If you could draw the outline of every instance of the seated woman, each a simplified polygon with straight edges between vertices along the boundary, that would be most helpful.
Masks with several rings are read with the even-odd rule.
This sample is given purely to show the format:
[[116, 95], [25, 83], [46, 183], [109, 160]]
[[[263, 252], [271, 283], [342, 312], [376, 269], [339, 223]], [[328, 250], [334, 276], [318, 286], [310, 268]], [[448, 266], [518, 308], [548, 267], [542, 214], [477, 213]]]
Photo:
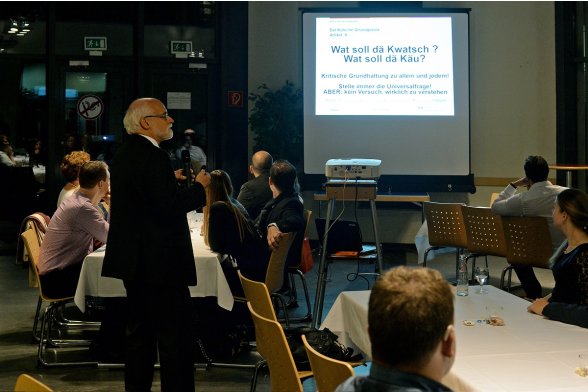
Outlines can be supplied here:
[[82, 151], [74, 151], [66, 155], [65, 155], [60, 166], [61, 171], [67, 182], [59, 194], [57, 202], [57, 207], [59, 207], [62, 201], [72, 195], [79, 187], [79, 172], [81, 167], [91, 159], [89, 153]]
[[1, 166], [10, 167], [18, 166], [17, 162], [15, 160], [13, 151], [12, 146], [8, 143], [4, 143], [3, 141], [0, 145], [0, 164]]
[[30, 140], [27, 152], [29, 155], [29, 165], [33, 166], [46, 165], [46, 156], [45, 151], [42, 145], [42, 141], [36, 138]]
[[[223, 170], [213, 170], [211, 174], [211, 182], [207, 189], [208, 220], [206, 238], [212, 250], [219, 253], [229, 255], [234, 258], [239, 269], [243, 275], [250, 279], [264, 282], [269, 259], [269, 249], [264, 240], [258, 234], [246, 210], [233, 196], [233, 188], [229, 175]], [[243, 291], [236, 270], [228, 260], [224, 260], [223, 268], [233, 294], [243, 296]]]
[[577, 189], [569, 188], [558, 194], [552, 213], [554, 226], [564, 233], [566, 240], [555, 255], [552, 269], [555, 281], [555, 287], [550, 295], [536, 300], [528, 307], [528, 311], [545, 316], [551, 319], [588, 328], [588, 196], [583, 192]]

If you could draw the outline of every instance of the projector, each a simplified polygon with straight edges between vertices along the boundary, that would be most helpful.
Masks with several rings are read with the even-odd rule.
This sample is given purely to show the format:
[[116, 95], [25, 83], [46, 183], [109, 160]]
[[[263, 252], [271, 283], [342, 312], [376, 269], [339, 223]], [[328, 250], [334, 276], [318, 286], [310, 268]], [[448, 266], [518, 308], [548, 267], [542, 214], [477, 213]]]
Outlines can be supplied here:
[[381, 160], [375, 159], [361, 159], [354, 158], [350, 159], [331, 159], [326, 162], [325, 169], [325, 174], [327, 178], [332, 179], [378, 179], [380, 175], [379, 170], [381, 164]]

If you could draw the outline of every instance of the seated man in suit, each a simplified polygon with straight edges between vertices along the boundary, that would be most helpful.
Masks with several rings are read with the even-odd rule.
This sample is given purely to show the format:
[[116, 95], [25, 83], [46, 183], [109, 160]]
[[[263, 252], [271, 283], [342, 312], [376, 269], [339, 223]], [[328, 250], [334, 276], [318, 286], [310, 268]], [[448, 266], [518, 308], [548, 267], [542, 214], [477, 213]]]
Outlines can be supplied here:
[[377, 280], [370, 295], [368, 311], [368, 332], [371, 343], [373, 361], [369, 376], [352, 376], [337, 388], [336, 392], [403, 391], [451, 391], [440, 382], [452, 367], [456, 353], [456, 339], [454, 327], [454, 295], [449, 285], [438, 271], [427, 268], [412, 269], [402, 266], [388, 271]]
[[104, 220], [102, 213], [98, 210], [97, 205], [110, 191], [110, 176], [107, 165], [103, 162], [97, 161], [86, 162], [80, 169], [79, 176], [79, 189], [63, 201], [51, 219], [41, 246], [38, 266], [40, 278], [45, 294], [55, 298], [74, 296], [83, 260], [94, 249], [95, 241], [106, 243], [109, 227], [109, 223]]
[[[288, 254], [287, 265], [298, 265], [300, 262], [304, 227], [305, 223], [304, 216], [304, 210], [301, 198], [298, 193], [298, 186], [296, 170], [292, 164], [285, 160], [279, 160], [274, 162], [270, 169], [269, 176], [269, 184], [273, 197], [262, 209], [255, 223], [258, 231], [262, 237], [266, 239], [270, 250], [276, 249], [284, 233], [295, 232], [297, 233]], [[289, 279], [284, 279], [285, 285], [287, 285]]]
[[[495, 214], [507, 216], [539, 216], [547, 219], [551, 234], [553, 250], [556, 250], [565, 238], [562, 232], [553, 227], [552, 211], [557, 194], [567, 188], [555, 185], [547, 180], [549, 168], [545, 159], [540, 156], [530, 156], [525, 160], [524, 167], [525, 177], [507, 185], [492, 204], [491, 209]], [[541, 298], [542, 294], [541, 286], [535, 275], [532, 266], [513, 266], [518, 277], [528, 298], [532, 299]], [[517, 193], [517, 188], [526, 187], [528, 191]]]
[[261, 150], [253, 154], [249, 168], [250, 173], [255, 177], [243, 184], [237, 197], [237, 199], [246, 209], [251, 219], [255, 220], [258, 216], [263, 206], [273, 198], [271, 190], [269, 186], [269, 171], [273, 163], [273, 157], [266, 151]]

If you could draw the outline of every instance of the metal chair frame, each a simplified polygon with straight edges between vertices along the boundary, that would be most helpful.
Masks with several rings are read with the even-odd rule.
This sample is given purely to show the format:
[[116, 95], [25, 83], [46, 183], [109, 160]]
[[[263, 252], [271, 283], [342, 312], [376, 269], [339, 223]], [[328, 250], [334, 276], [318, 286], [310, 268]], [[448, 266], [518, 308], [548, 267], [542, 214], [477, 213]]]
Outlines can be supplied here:
[[[302, 317], [290, 319], [290, 321], [297, 322], [312, 322], [312, 311], [307, 283], [303, 272], [299, 269], [300, 265], [296, 266], [288, 266], [288, 273], [290, 280], [291, 293], [290, 298], [291, 301], [297, 301], [297, 293], [295, 281], [294, 277], [297, 276], [299, 277], [303, 287], [307, 309], [306, 315]], [[312, 210], [305, 210], [304, 214], [305, 218], [304, 237], [306, 237], [310, 220], [312, 215]]]
[[[21, 234], [23, 240], [31, 261], [34, 265], [34, 269], [38, 283], [41, 300], [49, 303], [42, 316], [38, 345], [38, 352], [37, 356], [38, 364], [48, 367], [67, 366], [97, 365], [97, 362], [86, 362], [82, 361], [78, 362], [49, 362], [45, 357], [46, 350], [48, 346], [57, 347], [73, 347], [88, 346], [91, 342], [87, 340], [71, 339], [52, 339], [53, 326], [57, 324], [56, 311], [67, 304], [73, 302], [74, 297], [58, 298], [51, 298], [44, 294], [41, 282], [38, 275], [38, 260], [40, 248], [34, 229], [29, 229]], [[75, 326], [83, 326], [83, 323], [76, 323]], [[59, 327], [57, 331], [61, 334]]]

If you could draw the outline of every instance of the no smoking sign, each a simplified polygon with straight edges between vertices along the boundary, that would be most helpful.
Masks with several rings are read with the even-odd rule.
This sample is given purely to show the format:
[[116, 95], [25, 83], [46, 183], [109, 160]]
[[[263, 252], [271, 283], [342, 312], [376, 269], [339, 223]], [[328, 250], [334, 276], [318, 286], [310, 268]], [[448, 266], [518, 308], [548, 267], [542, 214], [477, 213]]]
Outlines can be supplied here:
[[89, 94], [83, 96], [78, 100], [77, 107], [78, 113], [84, 118], [89, 120], [98, 118], [103, 113], [104, 107], [102, 100], [98, 96]]

